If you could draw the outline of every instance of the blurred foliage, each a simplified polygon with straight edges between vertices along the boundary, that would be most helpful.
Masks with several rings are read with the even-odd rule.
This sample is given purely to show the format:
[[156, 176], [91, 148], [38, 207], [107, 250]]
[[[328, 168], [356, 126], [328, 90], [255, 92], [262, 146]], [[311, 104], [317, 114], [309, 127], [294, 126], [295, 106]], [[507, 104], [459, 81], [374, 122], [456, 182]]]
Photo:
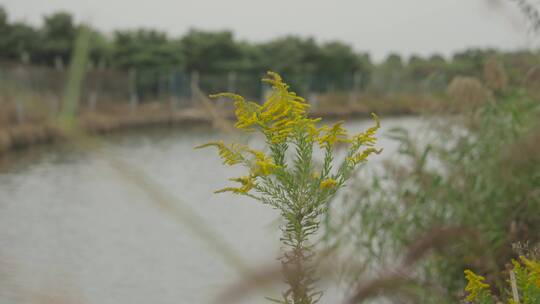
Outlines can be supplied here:
[[[432, 122], [425, 134], [409, 134], [405, 129], [394, 129], [387, 135], [399, 145], [399, 158], [387, 161], [384, 172], [374, 173], [371, 178], [359, 180], [347, 199], [343, 216], [338, 213], [328, 220], [329, 239], [336, 243], [354, 247], [352, 260], [374, 271], [383, 271], [384, 267], [399, 261], [422, 236], [430, 235], [440, 227], [460, 227], [463, 232], [450, 238], [434, 237], [420, 247], [432, 253], [416, 263], [418, 268], [406, 262], [408, 279], [414, 278], [425, 290], [433, 290], [432, 302], [423, 294], [424, 303], [455, 303], [464, 287], [463, 270], [469, 268], [484, 274], [488, 283], [496, 287], [504, 285], [505, 263], [516, 257], [511, 245], [529, 241], [536, 245], [540, 240], [540, 103], [522, 89], [511, 88], [504, 94], [485, 96], [485, 102], [472, 104], [467, 108], [462, 108], [460, 115]], [[458, 94], [482, 86], [478, 80], [466, 78], [452, 87]], [[348, 273], [354, 283], [361, 273]]]
[[183, 65], [183, 58], [181, 52], [180, 46], [178, 42], [170, 41], [165, 34], [157, 31], [143, 29], [135, 31], [119, 31], [115, 33], [112, 50], [113, 50], [111, 61], [120, 68], [149, 69], [169, 69]]

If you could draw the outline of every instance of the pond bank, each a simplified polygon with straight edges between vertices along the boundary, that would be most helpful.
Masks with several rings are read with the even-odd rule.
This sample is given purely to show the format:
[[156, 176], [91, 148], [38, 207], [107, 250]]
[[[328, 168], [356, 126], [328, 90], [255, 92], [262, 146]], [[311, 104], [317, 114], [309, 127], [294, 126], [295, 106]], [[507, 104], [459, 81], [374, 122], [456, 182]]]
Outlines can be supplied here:
[[[204, 111], [190, 109], [181, 112], [133, 114], [122, 116], [98, 113], [86, 113], [78, 117], [78, 121], [82, 129], [92, 134], [103, 134], [111, 132], [132, 129], [143, 128], [155, 126], [183, 126], [195, 124], [212, 124], [212, 120]], [[22, 150], [36, 145], [49, 144], [63, 139], [64, 137], [61, 130], [53, 124], [49, 122], [43, 123], [27, 123], [0, 127], [0, 156], [10, 151]]]
[[[215, 121], [204, 109], [187, 109], [176, 112], [167, 111], [151, 112], [144, 112], [125, 115], [98, 113], [99, 112], [81, 114], [78, 118], [79, 125], [86, 131], [92, 134], [104, 134], [112, 132], [159, 126], [175, 126], [173, 127], [196, 125], [213, 125]], [[50, 122], [31, 122], [27, 123], [19, 124], [8, 126], [0, 126], [0, 157], [4, 154], [10, 151], [14, 151], [26, 149], [36, 145], [50, 144], [54, 142], [63, 140], [64, 137], [61, 130]], [[337, 108], [332, 110], [318, 111], [314, 111], [311, 116], [333, 119], [367, 118], [371, 114], [368, 110]], [[411, 115], [415, 113], [398, 110], [387, 113], [377, 113], [386, 117], [393, 116]], [[223, 118], [232, 120], [234, 117], [232, 111], [224, 111]]]

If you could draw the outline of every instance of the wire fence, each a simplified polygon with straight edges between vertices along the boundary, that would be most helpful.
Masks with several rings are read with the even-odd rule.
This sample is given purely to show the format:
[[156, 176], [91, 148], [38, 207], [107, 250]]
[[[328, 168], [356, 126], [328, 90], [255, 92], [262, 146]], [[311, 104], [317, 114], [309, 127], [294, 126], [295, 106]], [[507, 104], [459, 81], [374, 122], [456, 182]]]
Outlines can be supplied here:
[[[144, 103], [158, 104], [174, 111], [199, 106], [201, 102], [192, 88], [196, 87], [206, 94], [221, 92], [235, 92], [254, 101], [262, 101], [269, 90], [268, 86], [260, 81], [266, 75], [261, 72], [238, 72], [234, 71], [209, 74], [172, 69], [166, 71], [155, 69], [123, 70], [95, 67], [89, 67], [82, 88], [79, 111], [96, 111], [115, 108], [134, 113]], [[448, 77], [443, 73], [434, 73], [419, 81], [413, 81], [398, 72], [365, 74], [354, 73], [332, 78], [321, 75], [281, 73], [296, 93], [308, 98], [316, 109], [319, 100], [329, 100], [328, 96], [339, 95], [349, 103], [362, 102], [362, 94], [382, 94], [411, 93], [418, 94], [439, 92], [445, 89], [449, 81]], [[67, 70], [60, 66], [56, 68], [4, 63], [0, 65], [0, 106], [10, 104], [14, 119], [18, 122], [24, 121], [30, 107], [39, 108], [51, 115], [55, 115], [60, 109], [67, 77]]]

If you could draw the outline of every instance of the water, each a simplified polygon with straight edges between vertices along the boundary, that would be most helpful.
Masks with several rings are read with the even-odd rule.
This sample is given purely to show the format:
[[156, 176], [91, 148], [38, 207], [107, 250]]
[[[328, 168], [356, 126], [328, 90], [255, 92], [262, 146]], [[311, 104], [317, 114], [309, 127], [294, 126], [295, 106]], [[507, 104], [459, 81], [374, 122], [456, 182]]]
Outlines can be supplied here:
[[[0, 303], [94, 303], [98, 304], [141, 303], [212, 303], [220, 293], [240, 279], [238, 267], [229, 263], [218, 250], [209, 244], [181, 220], [162, 208], [141, 189], [113, 168], [94, 151], [84, 152], [56, 146], [39, 150], [29, 159], [24, 154], [0, 174]], [[275, 259], [279, 254], [277, 212], [248, 199], [228, 194], [215, 195], [211, 192], [227, 185], [226, 178], [238, 176], [243, 171], [222, 166], [213, 149], [193, 150], [193, 146], [223, 137], [207, 128], [187, 128], [171, 130], [154, 130], [106, 137], [104, 151], [141, 171], [178, 200], [174, 203], [182, 210], [187, 207], [198, 215], [193, 220], [217, 234], [246, 263], [254, 268], [277, 264]], [[383, 132], [398, 125], [414, 131], [424, 124], [413, 117], [382, 120]], [[265, 295], [277, 296], [274, 289], [255, 292], [242, 303], [266, 303], [261, 297]], [[374, 164], [396, 150], [395, 143], [383, 138], [379, 143], [385, 150], [384, 154], [373, 158]], [[350, 131], [360, 131], [370, 125], [370, 121], [357, 121], [347, 124]], [[323, 302], [333, 303], [339, 299], [339, 291], [333, 291], [325, 296]]]

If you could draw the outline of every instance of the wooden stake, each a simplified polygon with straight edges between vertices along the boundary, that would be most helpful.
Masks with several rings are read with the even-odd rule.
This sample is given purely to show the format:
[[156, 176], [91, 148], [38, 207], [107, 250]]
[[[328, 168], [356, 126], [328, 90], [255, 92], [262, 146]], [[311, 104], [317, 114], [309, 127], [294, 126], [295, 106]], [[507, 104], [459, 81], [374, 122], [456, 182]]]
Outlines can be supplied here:
[[517, 283], [514, 271], [513, 270], [509, 270], [511, 286], [513, 299], [516, 304], [518, 304], [520, 303], [517, 285]]

